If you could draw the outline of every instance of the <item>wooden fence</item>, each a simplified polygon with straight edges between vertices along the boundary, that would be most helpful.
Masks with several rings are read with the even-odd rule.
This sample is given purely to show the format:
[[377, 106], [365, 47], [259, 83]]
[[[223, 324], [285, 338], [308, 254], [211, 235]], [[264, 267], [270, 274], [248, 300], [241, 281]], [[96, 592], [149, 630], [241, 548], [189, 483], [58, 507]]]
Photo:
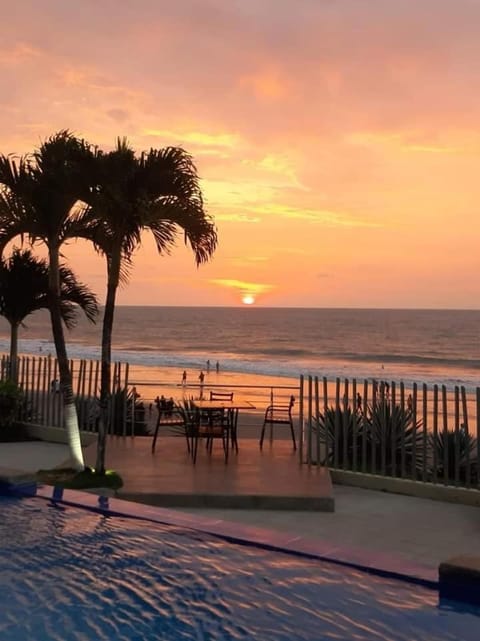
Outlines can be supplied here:
[[366, 380], [362, 382], [337, 378], [333, 383], [324, 378], [308, 376], [300, 378], [300, 460], [308, 465], [323, 464], [336, 469], [466, 487], [480, 487], [480, 387], [472, 394], [467, 394], [465, 388], [458, 386], [449, 391], [446, 386], [415, 384], [408, 388], [402, 383]]
[[[64, 427], [64, 416], [63, 399], [58, 387], [59, 372], [57, 360], [49, 355], [44, 357], [19, 357], [17, 369], [19, 385], [23, 391], [24, 397], [19, 416], [20, 421], [33, 423], [45, 426]], [[101, 366], [100, 361], [84, 360], [70, 360], [70, 367], [80, 429], [88, 431], [96, 431], [98, 427], [100, 378]], [[112, 363], [112, 394], [110, 403], [108, 432], [126, 435], [131, 422], [129, 418], [131, 407], [132, 392], [128, 390], [129, 365], [120, 363]], [[9, 357], [4, 355], [0, 361], [0, 380], [8, 379], [9, 367]]]

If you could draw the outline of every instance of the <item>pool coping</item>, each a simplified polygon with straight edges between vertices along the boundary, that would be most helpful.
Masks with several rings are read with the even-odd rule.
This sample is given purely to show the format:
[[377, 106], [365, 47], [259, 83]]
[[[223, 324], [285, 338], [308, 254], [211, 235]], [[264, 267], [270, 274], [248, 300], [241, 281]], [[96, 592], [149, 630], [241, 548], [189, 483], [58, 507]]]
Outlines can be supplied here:
[[435, 590], [439, 590], [438, 569], [422, 565], [386, 554], [339, 545], [329, 541], [315, 539], [238, 523], [175, 510], [132, 502], [108, 496], [44, 485], [39, 485], [34, 489], [30, 487], [10, 487], [6, 493], [11, 495], [36, 497], [57, 504], [68, 505], [107, 515], [148, 521], [202, 532], [236, 544], [253, 546], [274, 551], [288, 553], [355, 569], [386, 578], [400, 580]]

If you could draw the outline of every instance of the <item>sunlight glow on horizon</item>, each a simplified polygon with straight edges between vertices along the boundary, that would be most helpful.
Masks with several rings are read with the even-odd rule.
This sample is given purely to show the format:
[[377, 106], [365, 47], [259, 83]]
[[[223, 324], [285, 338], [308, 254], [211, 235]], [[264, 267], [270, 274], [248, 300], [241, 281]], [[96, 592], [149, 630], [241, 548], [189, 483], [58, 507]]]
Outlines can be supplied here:
[[[171, 256], [159, 256], [147, 233], [134, 257], [128, 286], [119, 289], [118, 304], [301, 306], [306, 307], [418, 307], [471, 309], [480, 307], [480, 256], [478, 251], [480, 186], [480, 102], [475, 61], [480, 57], [480, 4], [465, 0], [372, 3], [344, 0], [340, 3], [316, 3], [309, 0], [244, 0], [240, 3], [138, 0], [134, 8], [127, 3], [51, 5], [49, 12], [33, 2], [5, 5], [0, 26], [0, 67], [3, 91], [0, 106], [1, 154], [27, 154], [53, 132], [66, 128], [105, 150], [113, 148], [117, 137], [126, 137], [137, 151], [180, 144], [192, 155], [197, 166], [206, 208], [218, 228], [218, 247], [211, 261], [197, 268], [190, 248], [184, 246], [182, 233]], [[74, 270], [103, 298], [105, 283], [105, 261], [79, 240], [63, 248]]]

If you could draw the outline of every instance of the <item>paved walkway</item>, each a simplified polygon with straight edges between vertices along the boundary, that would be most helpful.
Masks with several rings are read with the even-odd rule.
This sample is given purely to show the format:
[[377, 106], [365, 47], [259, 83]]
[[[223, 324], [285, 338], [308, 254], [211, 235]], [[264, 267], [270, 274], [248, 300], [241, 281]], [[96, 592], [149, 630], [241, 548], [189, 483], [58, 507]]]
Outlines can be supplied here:
[[[322, 541], [331, 541], [338, 545], [385, 553], [397, 558], [434, 568], [443, 560], [459, 554], [478, 554], [480, 542], [480, 508], [453, 504], [341, 486], [334, 486], [335, 513], [274, 511], [270, 510], [188, 509], [188, 513], [275, 530]], [[0, 468], [14, 468], [29, 471], [42, 467], [46, 467], [54, 461], [58, 464], [64, 463], [65, 447], [54, 444], [31, 442], [32, 443], [0, 444]], [[161, 464], [161, 455], [156, 462]]]
[[362, 549], [372, 552], [380, 552], [436, 569], [440, 562], [460, 554], [480, 555], [480, 508], [343, 486], [334, 485], [335, 509], [334, 513], [229, 510], [197, 510], [204, 516], [272, 529], [322, 541], [334, 541], [337, 545]]
[[68, 446], [64, 444], [39, 441], [27, 441], [23, 442], [0, 442], [0, 470], [4, 473], [34, 473], [41, 469], [50, 469], [54, 467], [60, 467], [69, 462], [70, 458]]

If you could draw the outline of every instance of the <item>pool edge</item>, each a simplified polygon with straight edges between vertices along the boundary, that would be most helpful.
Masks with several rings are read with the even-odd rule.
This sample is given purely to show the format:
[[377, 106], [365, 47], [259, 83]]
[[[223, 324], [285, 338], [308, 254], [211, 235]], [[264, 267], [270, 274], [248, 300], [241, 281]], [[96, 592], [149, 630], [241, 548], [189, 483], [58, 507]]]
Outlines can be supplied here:
[[112, 497], [80, 491], [40, 485], [33, 494], [30, 487], [26, 488], [17, 487], [0, 493], [41, 499], [60, 504], [68, 505], [108, 515], [142, 520], [200, 531], [240, 545], [249, 545], [318, 560], [355, 569], [386, 578], [390, 578], [423, 586], [435, 590], [439, 590], [438, 570], [389, 555], [338, 545], [330, 542], [257, 527], [219, 519], [215, 519], [172, 509], [147, 505]]

